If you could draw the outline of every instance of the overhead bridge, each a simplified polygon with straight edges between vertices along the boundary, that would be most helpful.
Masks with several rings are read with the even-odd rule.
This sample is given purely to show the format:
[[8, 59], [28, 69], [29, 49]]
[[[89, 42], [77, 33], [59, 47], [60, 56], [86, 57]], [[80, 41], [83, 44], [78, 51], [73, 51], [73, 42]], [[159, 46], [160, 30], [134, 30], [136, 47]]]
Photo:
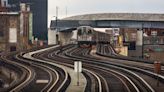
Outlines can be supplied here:
[[75, 28], [79, 26], [90, 26], [100, 28], [157, 28], [164, 29], [164, 14], [154, 14], [136, 13], [102, 13], [98, 14], [90, 14], [74, 16], [66, 18], [59, 20], [53, 20], [52, 19], [50, 28], [56, 28], [60, 29], [65, 28]]

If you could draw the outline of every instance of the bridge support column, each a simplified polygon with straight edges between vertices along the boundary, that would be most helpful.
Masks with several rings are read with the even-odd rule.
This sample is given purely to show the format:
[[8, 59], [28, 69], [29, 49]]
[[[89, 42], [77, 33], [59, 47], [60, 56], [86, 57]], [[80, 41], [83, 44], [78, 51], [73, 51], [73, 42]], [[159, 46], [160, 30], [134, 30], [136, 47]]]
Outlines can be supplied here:
[[48, 45], [52, 45], [57, 44], [58, 40], [57, 39], [57, 32], [58, 31], [49, 29], [48, 32]]
[[72, 35], [73, 37], [73, 32], [72, 31], [70, 32], [59, 32], [59, 35], [61, 44], [66, 45], [64, 44], [69, 44], [71, 41]]
[[143, 57], [143, 31], [144, 30], [140, 29], [138, 30], [137, 31], [137, 35], [136, 48], [137, 53], [135, 54], [140, 55], [137, 57], [141, 57], [139, 58]]

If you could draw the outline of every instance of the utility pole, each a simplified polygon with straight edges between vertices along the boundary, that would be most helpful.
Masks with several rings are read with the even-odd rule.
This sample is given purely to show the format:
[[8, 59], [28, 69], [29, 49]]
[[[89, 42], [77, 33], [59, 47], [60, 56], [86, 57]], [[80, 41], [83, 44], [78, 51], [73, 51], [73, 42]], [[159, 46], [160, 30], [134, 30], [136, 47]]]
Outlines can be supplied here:
[[144, 39], [143, 32], [144, 34], [143, 26], [143, 22], [142, 24], [141, 30], [142, 32], [142, 60], [144, 57]]
[[56, 30], [58, 25], [57, 24], [58, 20], [57, 22], [58, 18], [58, 6], [56, 6]]
[[67, 16], [68, 10], [67, 9], [67, 5], [66, 7], [66, 18]]
[[[58, 33], [58, 6], [56, 6], [56, 33]], [[59, 45], [59, 40], [60, 38], [58, 34], [58, 38], [59, 38], [57, 42]]]

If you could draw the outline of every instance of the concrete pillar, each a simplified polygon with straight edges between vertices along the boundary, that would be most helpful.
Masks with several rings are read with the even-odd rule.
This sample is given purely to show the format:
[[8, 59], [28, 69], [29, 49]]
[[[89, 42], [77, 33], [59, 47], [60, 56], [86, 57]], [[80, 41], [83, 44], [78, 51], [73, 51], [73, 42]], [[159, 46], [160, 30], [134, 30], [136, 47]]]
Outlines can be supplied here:
[[57, 44], [56, 36], [57, 32], [54, 30], [49, 29], [48, 32], [48, 45], [52, 45]]
[[73, 32], [60, 32], [59, 35], [61, 44], [65, 45], [63, 44], [69, 44], [71, 41], [72, 35], [73, 37]]
[[137, 38], [136, 45], [138, 46], [142, 46], [143, 44], [143, 31], [142, 30], [138, 30], [137, 33]]
[[143, 30], [139, 29], [141, 30], [137, 30], [137, 35], [136, 48], [136, 55], [140, 58], [144, 57], [143, 56]]

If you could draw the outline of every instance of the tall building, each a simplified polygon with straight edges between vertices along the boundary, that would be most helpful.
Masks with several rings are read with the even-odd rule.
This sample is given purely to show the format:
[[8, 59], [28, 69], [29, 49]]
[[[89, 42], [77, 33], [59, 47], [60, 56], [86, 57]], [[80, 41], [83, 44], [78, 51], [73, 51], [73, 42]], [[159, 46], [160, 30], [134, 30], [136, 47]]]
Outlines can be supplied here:
[[40, 40], [47, 40], [47, 8], [48, 0], [8, 0], [8, 3], [10, 7], [11, 12], [12, 11], [19, 11], [20, 9], [19, 7], [20, 3], [26, 3], [30, 5], [32, 13], [33, 13], [33, 33], [34, 37], [39, 39]]

